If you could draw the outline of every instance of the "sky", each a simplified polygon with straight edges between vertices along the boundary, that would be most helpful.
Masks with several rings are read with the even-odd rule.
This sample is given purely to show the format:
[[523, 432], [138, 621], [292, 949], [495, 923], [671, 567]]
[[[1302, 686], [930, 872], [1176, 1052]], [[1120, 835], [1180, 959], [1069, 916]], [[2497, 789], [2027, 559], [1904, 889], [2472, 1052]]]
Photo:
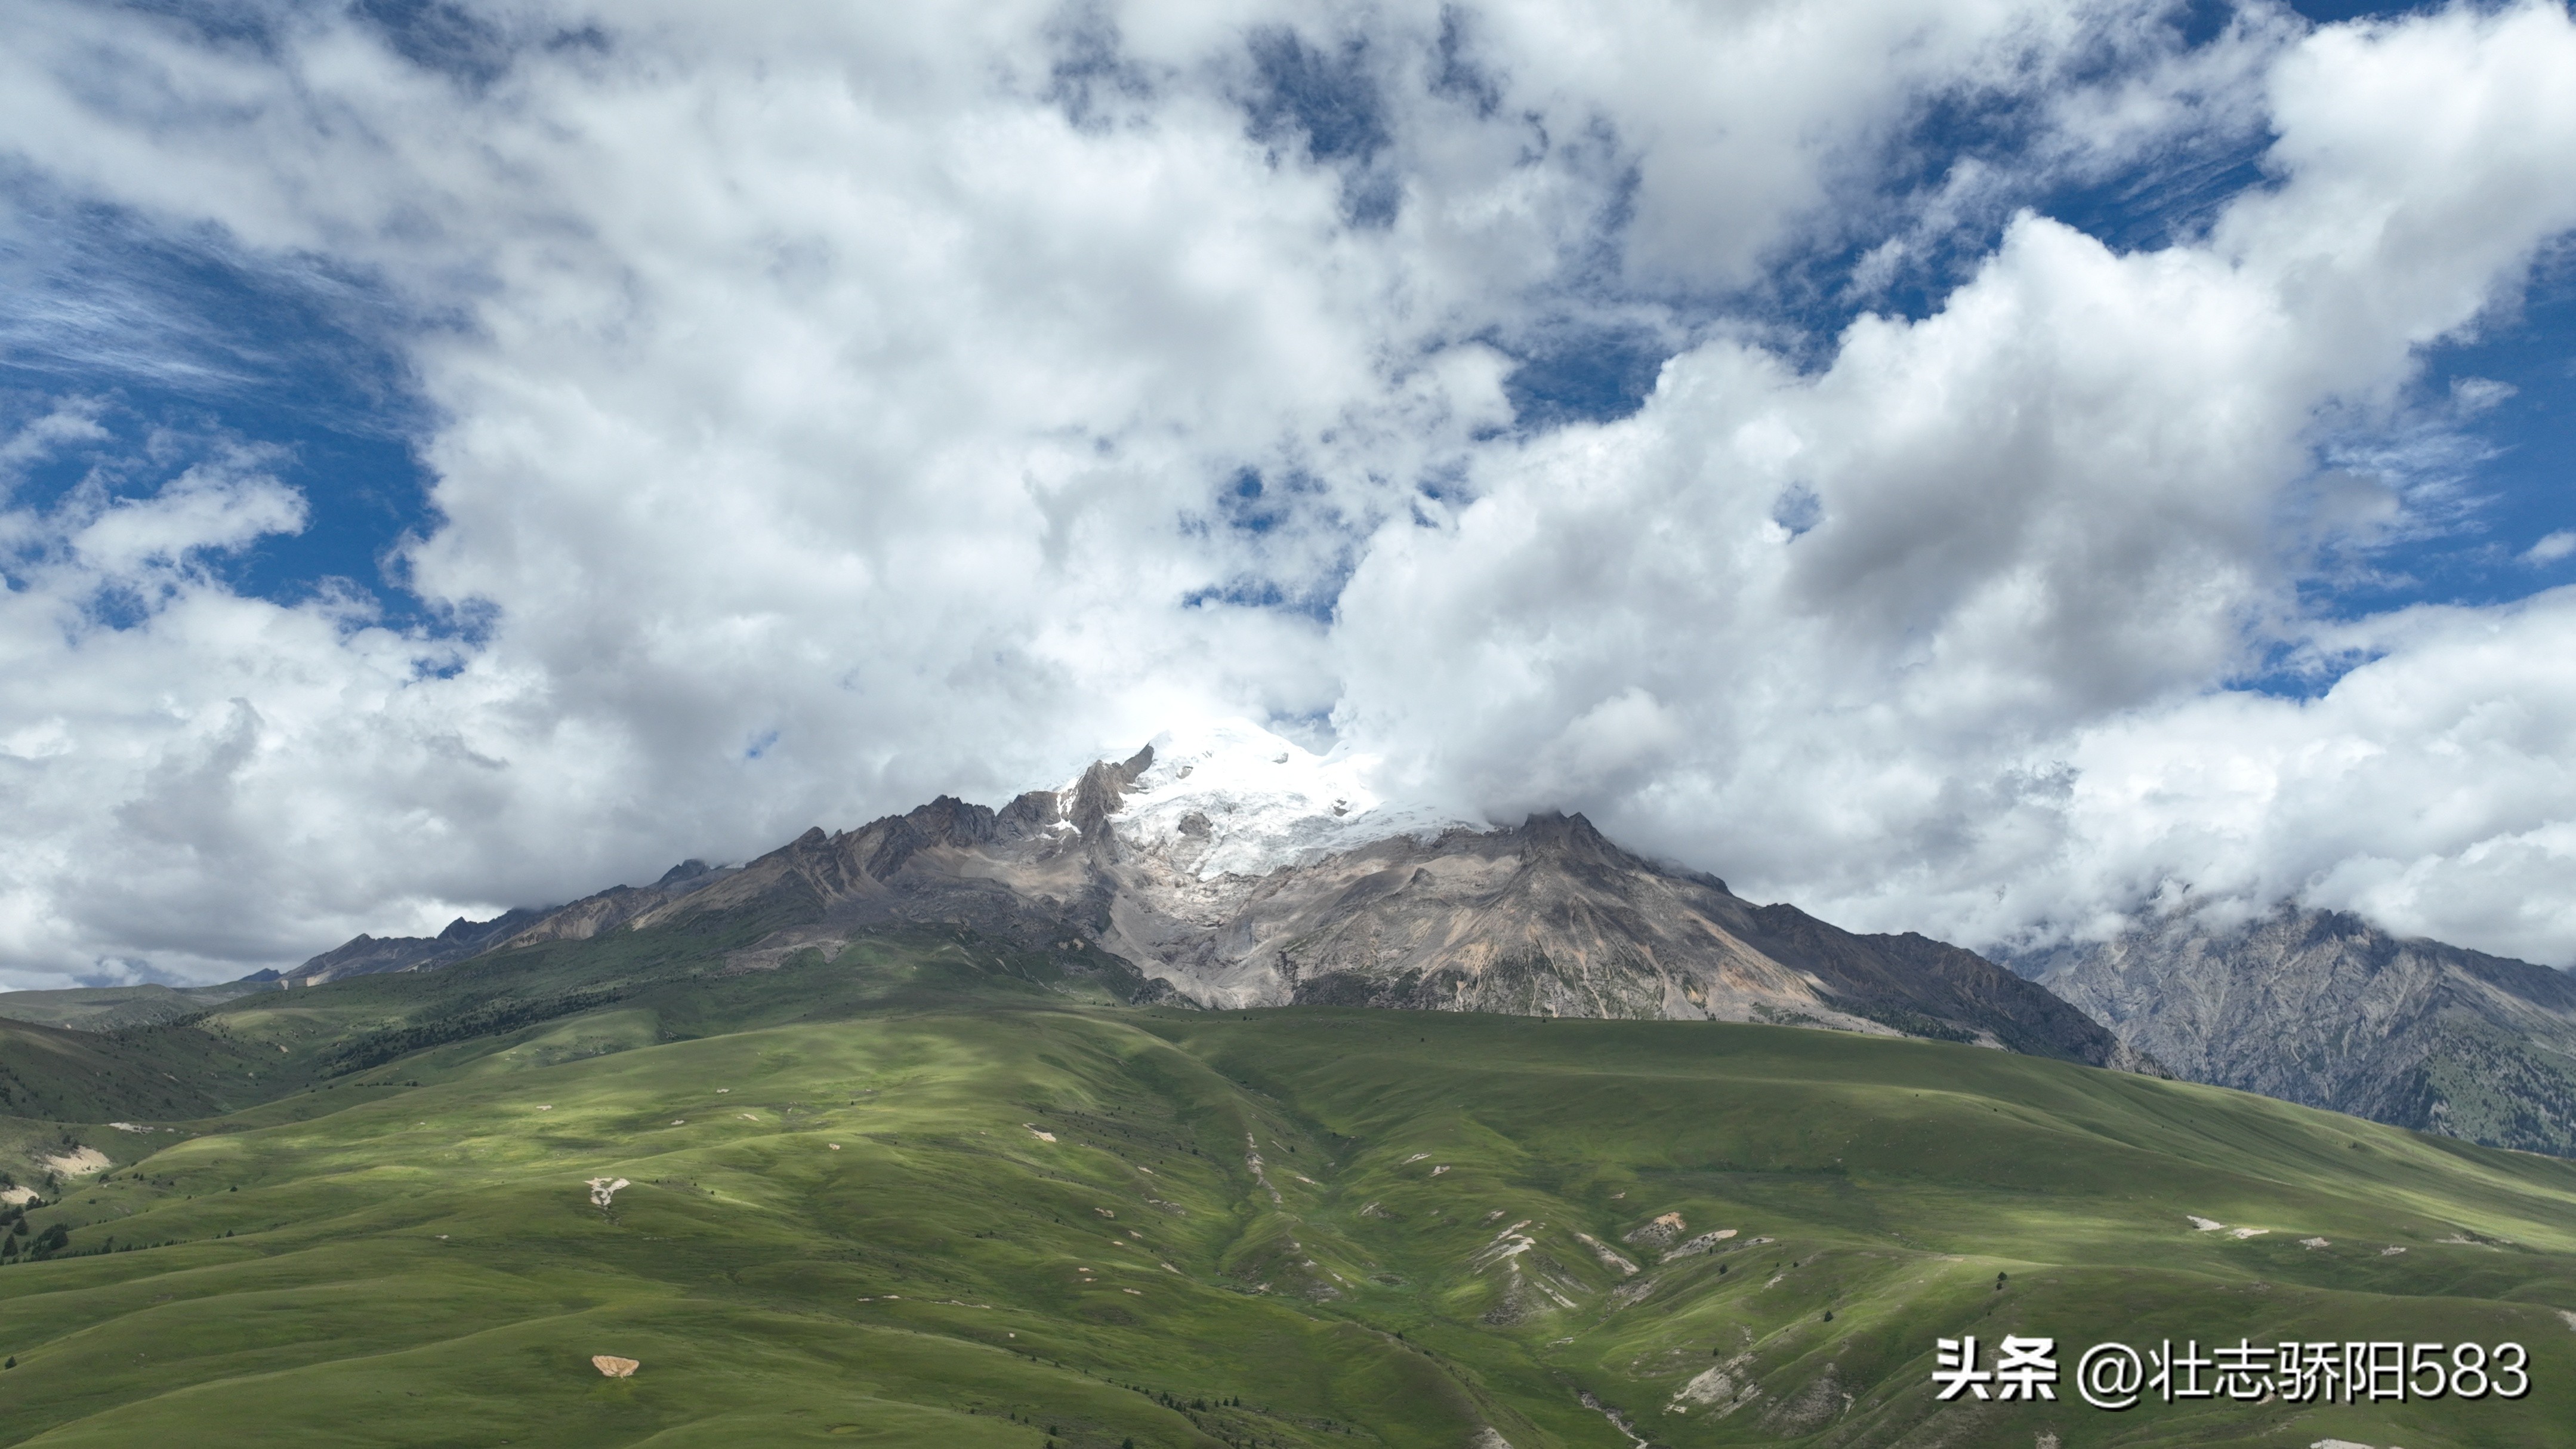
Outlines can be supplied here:
[[950, 793], [994, 803], [1187, 722], [1244, 718], [1368, 769], [1382, 794], [1497, 822], [1579, 809], [1623, 843], [1862, 930], [1917, 930], [1998, 952], [2102, 935], [2142, 912], [2330, 906], [2397, 930], [2560, 966], [2576, 962], [2576, 32], [2560, 0], [2405, 9], [2003, 0], [992, 3], [938, 6], [478, 0], [0, 0], [0, 988], [227, 979], [333, 946], [653, 878], [679, 858], [736, 859]]

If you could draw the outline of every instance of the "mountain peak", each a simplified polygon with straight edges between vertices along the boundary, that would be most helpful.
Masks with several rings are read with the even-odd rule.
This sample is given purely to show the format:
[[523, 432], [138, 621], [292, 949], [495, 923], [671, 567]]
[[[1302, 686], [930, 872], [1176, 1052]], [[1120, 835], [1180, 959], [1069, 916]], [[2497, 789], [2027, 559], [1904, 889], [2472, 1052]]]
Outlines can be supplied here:
[[657, 888], [668, 886], [707, 874], [712, 868], [704, 861], [693, 857], [674, 865], [655, 883]]
[[1120, 769], [1132, 770], [1108, 819], [1122, 843], [1161, 855], [1203, 881], [1229, 874], [1255, 876], [1399, 835], [1428, 840], [1451, 828], [1485, 829], [1484, 823], [1425, 805], [1386, 798], [1373, 782], [1376, 758], [1337, 750], [1320, 755], [1249, 721], [1227, 720], [1164, 731]]

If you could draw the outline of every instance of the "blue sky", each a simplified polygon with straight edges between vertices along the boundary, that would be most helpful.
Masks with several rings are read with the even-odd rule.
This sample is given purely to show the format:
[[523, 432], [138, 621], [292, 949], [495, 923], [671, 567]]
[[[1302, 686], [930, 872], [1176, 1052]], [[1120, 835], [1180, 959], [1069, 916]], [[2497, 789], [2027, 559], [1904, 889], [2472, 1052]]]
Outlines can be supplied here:
[[[307, 526], [205, 561], [234, 590], [287, 606], [353, 586], [396, 628], [471, 634], [476, 616], [427, 603], [411, 590], [398, 550], [439, 525], [421, 447], [438, 422], [406, 364], [405, 338], [439, 321], [409, 313], [363, 270], [335, 271], [325, 258], [245, 256], [217, 232], [180, 233], [132, 211], [64, 197], [22, 170], [11, 189], [18, 216], [4, 253], [12, 297], [0, 374], [11, 418], [23, 422], [67, 394], [99, 399], [109, 438], [31, 471], [16, 487], [19, 506], [42, 504], [112, 459], [115, 491], [144, 495], [166, 482], [178, 459], [135, 466], [147, 436], [227, 437], [274, 450], [276, 473], [310, 504]], [[2538, 563], [2524, 556], [2533, 545], [2576, 522], [2576, 260], [2562, 253], [2467, 338], [2426, 349], [2415, 389], [2418, 407], [2440, 412], [2462, 379], [2504, 384], [2502, 396], [2450, 430], [2437, 471], [2452, 503], [2355, 569], [2311, 585], [2309, 607], [2345, 617], [2421, 602], [2498, 603], [2576, 580], [2576, 552]], [[1664, 326], [1535, 325], [1499, 341], [1520, 364], [1506, 383], [1519, 429], [1621, 418], [1637, 409], [1662, 363], [1699, 330], [1754, 316], [1797, 333], [1801, 347], [1820, 354], [1854, 313], [1867, 309], [1926, 315], [1993, 244], [2002, 215], [1944, 239], [1952, 254], [1894, 287], [1852, 297], [1850, 275], [1866, 248], [1845, 247], [1791, 293], [1626, 298]], [[2014, 199], [2122, 248], [2155, 248], [2191, 234], [2236, 190], [2260, 183], [2260, 134], [2143, 157], [2118, 173], [2067, 183], [2042, 176]], [[1303, 147], [1320, 159], [1368, 158], [1385, 144], [1368, 75], [1351, 60], [1275, 30], [1255, 33], [1248, 47], [1266, 82], [1243, 106], [1251, 135]], [[1969, 155], [2010, 159], [2033, 125], [2029, 97], [2001, 99], [1972, 121], [1937, 113], [1895, 138], [1918, 178], [1936, 180]], [[378, 7], [409, 54], [452, 66], [473, 49], [434, 6]], [[2319, 23], [2406, 15], [2402, 8], [2304, 3], [2296, 13]], [[2175, 27], [2206, 45], [2225, 22], [2225, 6], [2200, 6]], [[2309, 695], [2327, 683], [2315, 675], [2258, 673], [2249, 686]]]
[[[1360, 754], [1445, 809], [1586, 808], [1630, 840], [1854, 922], [2002, 945], [2089, 931], [2181, 891], [2258, 906], [2293, 896], [2542, 960], [2576, 957], [2576, 917], [2524, 899], [2568, 859], [2557, 678], [2464, 661], [2545, 652], [2576, 563], [2576, 251], [2549, 194], [2563, 8], [1839, 7], [1770, 29], [1759, 6], [1623, 20], [1537, 1], [1364, 9], [1000, 6], [981, 22], [792, 11], [719, 35], [687, 6], [26, 6], [0, 121], [0, 409], [16, 698], [0, 710], [0, 796], [35, 827], [0, 863], [0, 980], [215, 976], [467, 912], [556, 898], [952, 791], [1006, 794], [1176, 716], [1251, 716]], [[2453, 153], [2376, 120], [2359, 96], [2440, 97]], [[2383, 818], [2332, 805], [2370, 769], [2403, 770]]]

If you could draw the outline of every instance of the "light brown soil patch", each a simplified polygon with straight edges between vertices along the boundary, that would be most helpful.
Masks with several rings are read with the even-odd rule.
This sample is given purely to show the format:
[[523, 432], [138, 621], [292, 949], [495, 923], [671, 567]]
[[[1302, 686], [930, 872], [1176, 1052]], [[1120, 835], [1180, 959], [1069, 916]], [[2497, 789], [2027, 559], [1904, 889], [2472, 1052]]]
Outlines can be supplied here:
[[59, 1176], [66, 1177], [83, 1176], [105, 1170], [113, 1165], [111, 1160], [97, 1149], [84, 1146], [65, 1154], [37, 1156], [35, 1160], [38, 1165]]

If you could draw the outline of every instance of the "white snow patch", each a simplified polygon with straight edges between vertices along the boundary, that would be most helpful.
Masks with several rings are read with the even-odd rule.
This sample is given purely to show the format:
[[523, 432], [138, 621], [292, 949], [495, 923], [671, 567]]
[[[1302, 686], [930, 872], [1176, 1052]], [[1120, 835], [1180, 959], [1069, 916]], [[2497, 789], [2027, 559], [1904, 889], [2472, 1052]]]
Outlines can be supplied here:
[[2239, 1227], [2229, 1230], [2229, 1235], [2233, 1238], [2240, 1240], [2249, 1239], [2254, 1236], [2266, 1235], [2271, 1230], [2245, 1227]]
[[2300, 1247], [2311, 1250], [2325, 1248], [2330, 1246], [2330, 1241], [2322, 1237], [2311, 1237], [2300, 1240]]
[[1341, 752], [1317, 755], [1248, 721], [1232, 720], [1167, 731], [1152, 740], [1153, 763], [1135, 783], [1113, 825], [1122, 840], [1149, 851], [1183, 857], [1201, 881], [1231, 873], [1253, 877], [1399, 835], [1428, 840], [1451, 828], [1487, 829], [1487, 824], [1458, 813], [1385, 798], [1370, 783], [1379, 758]]
[[1038, 1128], [1031, 1124], [1022, 1124], [1039, 1140], [1051, 1143], [1057, 1141], [1056, 1135], [1051, 1132]]
[[2391, 1256], [2404, 1254], [2407, 1250], [2404, 1246], [2391, 1246], [2383, 1247], [2380, 1256]]
[[604, 1210], [610, 1208], [615, 1193], [631, 1185], [626, 1178], [595, 1177], [587, 1180], [593, 1204]]
[[2567, 1324], [2571, 1331], [2576, 1331], [2576, 1311], [2564, 1310], [2557, 1310], [2560, 1316]]
[[2193, 1214], [2186, 1214], [2186, 1219], [2192, 1223], [2196, 1231], [2206, 1232], [2220, 1230], [2226, 1226], [2222, 1222]]

